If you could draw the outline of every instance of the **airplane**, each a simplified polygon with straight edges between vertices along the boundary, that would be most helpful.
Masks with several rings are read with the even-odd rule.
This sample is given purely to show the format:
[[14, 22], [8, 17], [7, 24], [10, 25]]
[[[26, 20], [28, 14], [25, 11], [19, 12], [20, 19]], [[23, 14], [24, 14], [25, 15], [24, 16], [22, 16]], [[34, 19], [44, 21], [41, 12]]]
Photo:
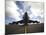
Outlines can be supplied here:
[[28, 23], [41, 23], [37, 21], [29, 20], [29, 18], [27, 13], [26, 11], [23, 17], [23, 20], [11, 23], [14, 24], [18, 24], [18, 23], [22, 24], [23, 22], [24, 25], [28, 25]]

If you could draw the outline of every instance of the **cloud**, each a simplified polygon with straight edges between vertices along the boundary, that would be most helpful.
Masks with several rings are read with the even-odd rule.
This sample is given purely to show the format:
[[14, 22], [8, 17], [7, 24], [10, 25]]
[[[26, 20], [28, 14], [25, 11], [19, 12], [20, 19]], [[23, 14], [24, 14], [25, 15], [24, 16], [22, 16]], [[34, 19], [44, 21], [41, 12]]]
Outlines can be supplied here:
[[[30, 20], [36, 20], [43, 22], [43, 6], [42, 4], [44, 3], [31, 3], [33, 2], [29, 3], [29, 5], [26, 4], [28, 3], [24, 2], [24, 5], [20, 3], [22, 3], [21, 1], [19, 4], [13, 1], [7, 1], [6, 4], [6, 16], [10, 17], [15, 19], [15, 21], [19, 21], [24, 19], [22, 18], [24, 14], [26, 9], [23, 11], [24, 8], [27, 8], [30, 9], [26, 11], [28, 14]], [[27, 7], [30, 6], [30, 8]], [[10, 21], [9, 19], [8, 23]], [[21, 8], [21, 6], [22, 6], [22, 7]], [[41, 15], [41, 13], [42, 13], [42, 14]], [[8, 21], [8, 18], [7, 19]], [[41, 21], [41, 20], [42, 20], [42, 21]]]
[[13, 22], [14, 20], [15, 22], [15, 19], [11, 17], [7, 16], [5, 18], [5, 23], [8, 24]]

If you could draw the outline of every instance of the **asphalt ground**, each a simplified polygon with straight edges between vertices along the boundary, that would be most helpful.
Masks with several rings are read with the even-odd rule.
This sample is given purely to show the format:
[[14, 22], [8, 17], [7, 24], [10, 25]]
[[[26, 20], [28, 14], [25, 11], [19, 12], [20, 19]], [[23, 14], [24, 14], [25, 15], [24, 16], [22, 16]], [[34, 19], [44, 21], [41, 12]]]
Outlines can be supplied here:
[[5, 28], [5, 34], [18, 34], [29, 33], [33, 33], [44, 32], [44, 24], [43, 23], [41, 24], [33, 24], [26, 26], [22, 26], [14, 24], [12, 25], [6, 25]]

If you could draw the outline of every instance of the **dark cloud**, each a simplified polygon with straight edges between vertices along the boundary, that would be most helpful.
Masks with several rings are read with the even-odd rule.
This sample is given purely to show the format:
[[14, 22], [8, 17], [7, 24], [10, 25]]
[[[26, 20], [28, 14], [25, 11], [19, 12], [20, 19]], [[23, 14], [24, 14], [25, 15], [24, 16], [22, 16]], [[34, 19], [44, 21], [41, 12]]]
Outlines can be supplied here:
[[16, 4], [20, 9], [24, 9], [23, 3], [25, 2], [23, 1], [16, 1]]

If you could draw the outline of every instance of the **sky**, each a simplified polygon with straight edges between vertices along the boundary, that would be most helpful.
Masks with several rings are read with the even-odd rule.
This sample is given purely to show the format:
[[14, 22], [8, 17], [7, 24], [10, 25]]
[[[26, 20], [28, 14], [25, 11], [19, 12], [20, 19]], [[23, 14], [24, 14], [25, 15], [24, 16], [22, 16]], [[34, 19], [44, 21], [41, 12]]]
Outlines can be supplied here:
[[23, 1], [6, 1], [6, 9], [5, 16], [5, 20], [6, 24], [11, 23], [14, 21], [18, 21], [23, 20], [23, 16], [25, 12], [27, 12], [29, 17], [29, 20], [34, 20], [35, 21], [36, 20], [42, 22], [43, 22], [43, 3], [41, 2], [32, 2], [28, 1], [30, 2], [26, 1], [25, 2]]

